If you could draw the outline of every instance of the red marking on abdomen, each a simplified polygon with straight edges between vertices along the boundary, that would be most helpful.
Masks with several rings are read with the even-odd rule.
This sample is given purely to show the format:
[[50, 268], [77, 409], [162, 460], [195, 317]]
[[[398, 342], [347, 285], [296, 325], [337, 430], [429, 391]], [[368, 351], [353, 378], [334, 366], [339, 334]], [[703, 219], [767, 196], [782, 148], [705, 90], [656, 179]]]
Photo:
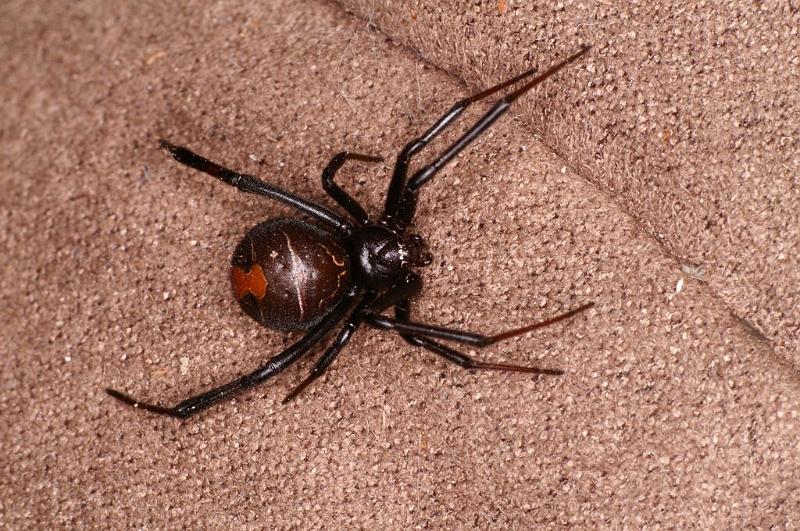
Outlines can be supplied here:
[[263, 299], [266, 294], [268, 284], [263, 270], [259, 264], [255, 264], [251, 268], [249, 272], [244, 272], [240, 267], [233, 267], [231, 271], [231, 277], [234, 293], [237, 299], [240, 300], [249, 293], [253, 294], [259, 301]]

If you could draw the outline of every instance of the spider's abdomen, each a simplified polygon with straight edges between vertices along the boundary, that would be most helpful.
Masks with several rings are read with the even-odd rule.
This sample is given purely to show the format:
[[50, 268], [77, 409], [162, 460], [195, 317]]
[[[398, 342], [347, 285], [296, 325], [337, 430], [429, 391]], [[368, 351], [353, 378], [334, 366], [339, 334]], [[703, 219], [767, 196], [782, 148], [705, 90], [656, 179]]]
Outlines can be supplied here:
[[234, 294], [244, 311], [264, 326], [283, 331], [307, 329], [320, 321], [332, 308], [349, 286], [349, 267], [347, 254], [336, 240], [319, 228], [298, 219], [280, 218], [263, 222], [251, 229], [237, 246], [232, 257], [231, 280]]

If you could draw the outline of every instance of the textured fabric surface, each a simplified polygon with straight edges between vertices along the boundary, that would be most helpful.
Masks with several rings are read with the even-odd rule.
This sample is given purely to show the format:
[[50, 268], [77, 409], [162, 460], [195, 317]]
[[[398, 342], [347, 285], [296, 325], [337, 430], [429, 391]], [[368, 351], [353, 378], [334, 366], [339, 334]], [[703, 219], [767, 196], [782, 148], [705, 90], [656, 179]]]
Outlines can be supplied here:
[[[511, 0], [476, 4], [382, 3], [333, 3], [242, 2], [116, 5], [98, 1], [38, 10], [13, 2], [1, 8], [0, 216], [2, 346], [0, 392], [0, 519], [6, 527], [201, 527], [342, 528], [595, 526], [797, 527], [800, 510], [800, 391], [797, 372], [798, 232], [798, 11], [791, 3], [720, 6], [618, 9], [604, 1], [530, 10]], [[424, 188], [414, 230], [427, 238], [436, 260], [421, 272], [426, 284], [413, 309], [419, 320], [491, 332], [536, 321], [593, 300], [596, 307], [573, 320], [472, 354], [565, 369], [559, 378], [463, 371], [388, 334], [363, 329], [324, 377], [290, 406], [279, 402], [313, 364], [312, 355], [259, 388], [183, 423], [124, 408], [102, 392], [107, 385], [167, 405], [249, 372], [298, 336], [259, 328], [238, 309], [227, 280], [230, 253], [246, 230], [266, 218], [292, 214], [290, 209], [234, 190], [172, 161], [156, 144], [163, 137], [331, 207], [318, 178], [329, 157], [344, 148], [387, 157], [386, 164], [345, 166], [339, 181], [374, 213], [381, 207], [395, 152], [459, 98], [533, 64], [543, 67], [573, 51], [580, 41], [595, 44], [590, 57], [549, 80]], [[420, 159], [428, 160], [461, 130], [457, 127]], [[486, 108], [479, 105], [459, 123], [464, 128]]]
[[[462, 79], [482, 83], [524, 69], [532, 58], [554, 57], [582, 42], [595, 46], [588, 67], [571, 73], [572, 81], [552, 83], [520, 105], [547, 145], [558, 152], [576, 173], [604, 189], [643, 226], [687, 272], [703, 282], [748, 326], [765, 337], [778, 355], [800, 366], [800, 91], [794, 90], [800, 83], [800, 5], [796, 2], [657, 2], [645, 4], [600, 1], [566, 2], [541, 6], [532, 2], [398, 2], [367, 0], [341, 0], [344, 5], [370, 20], [391, 36]], [[569, 109], [578, 105], [580, 120]]]

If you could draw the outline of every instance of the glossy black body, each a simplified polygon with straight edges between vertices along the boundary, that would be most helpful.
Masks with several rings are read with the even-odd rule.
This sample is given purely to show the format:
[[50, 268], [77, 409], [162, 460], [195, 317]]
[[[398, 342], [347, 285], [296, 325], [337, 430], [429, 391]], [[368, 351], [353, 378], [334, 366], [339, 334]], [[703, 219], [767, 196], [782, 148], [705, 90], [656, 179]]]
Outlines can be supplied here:
[[416, 235], [406, 238], [385, 226], [371, 223], [363, 226], [356, 230], [348, 241], [348, 248], [353, 264], [353, 279], [359, 285], [367, 289], [378, 290], [388, 289], [411, 267], [428, 265], [431, 259], [422, 238]]
[[[278, 374], [324, 339], [341, 322], [345, 322], [306, 378], [285, 398], [284, 403], [296, 397], [307, 385], [323, 374], [362, 324], [397, 333], [409, 343], [421, 347], [467, 369], [481, 369], [559, 375], [561, 370], [479, 361], [438, 341], [442, 340], [483, 347], [566, 319], [594, 305], [589, 303], [552, 318], [495, 335], [487, 335], [410, 321], [410, 300], [422, 290], [422, 281], [414, 269], [432, 261], [422, 237], [406, 232], [415, 214], [418, 190], [507, 111], [516, 99], [589, 51], [585, 47], [498, 100], [475, 124], [431, 162], [408, 176], [410, 160], [446, 129], [473, 103], [535, 75], [536, 68], [458, 102], [419, 137], [408, 143], [398, 154], [382, 214], [373, 222], [362, 206], [332, 180], [345, 161], [380, 162], [382, 158], [345, 151], [334, 156], [322, 174], [323, 189], [349, 215], [349, 219], [321, 205], [302, 198], [250, 176], [219, 165], [183, 147], [161, 140], [161, 144], [178, 162], [208, 174], [244, 192], [258, 194], [290, 205], [313, 219], [313, 223], [285, 218], [261, 222], [248, 232], [236, 248], [231, 265], [231, 280], [234, 294], [245, 312], [264, 326], [280, 330], [303, 330], [305, 335], [250, 374], [169, 407], [142, 402], [111, 388], [106, 392], [126, 404], [155, 413], [184, 419]], [[395, 318], [381, 314], [393, 307]]]
[[244, 312], [266, 327], [282, 331], [306, 330], [317, 323], [330, 313], [340, 299], [351, 287], [349, 255], [335, 235], [302, 220], [291, 218], [279, 218], [260, 223], [251, 229], [236, 247], [231, 262], [231, 281], [234, 294]]

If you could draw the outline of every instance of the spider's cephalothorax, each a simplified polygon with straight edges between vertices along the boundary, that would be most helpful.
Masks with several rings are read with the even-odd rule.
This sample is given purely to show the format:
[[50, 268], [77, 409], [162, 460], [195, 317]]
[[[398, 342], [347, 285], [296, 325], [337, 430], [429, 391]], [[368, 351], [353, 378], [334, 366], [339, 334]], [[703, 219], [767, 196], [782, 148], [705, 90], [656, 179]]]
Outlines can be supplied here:
[[420, 236], [399, 234], [381, 225], [369, 224], [358, 229], [350, 240], [349, 251], [353, 259], [352, 272], [355, 282], [367, 288], [376, 290], [389, 289], [409, 267], [422, 266], [430, 263], [431, 257], [424, 242]]
[[[592, 302], [541, 322], [490, 336], [410, 321], [410, 300], [423, 288], [421, 279], [413, 269], [430, 263], [431, 257], [422, 237], [406, 232], [415, 214], [418, 190], [451, 160], [493, 124], [522, 95], [586, 53], [589, 47], [584, 48], [532, 79], [535, 68], [456, 103], [423, 134], [406, 145], [398, 155], [381, 217], [373, 222], [362, 207], [332, 180], [346, 160], [378, 162], [383, 158], [348, 152], [337, 153], [322, 173], [323, 189], [349, 214], [349, 218], [250, 176], [225, 168], [185, 148], [161, 140], [161, 145], [179, 162], [210, 175], [245, 192], [263, 195], [294, 207], [314, 219], [312, 223], [288, 217], [265, 221], [250, 229], [235, 249], [231, 265], [231, 283], [236, 299], [247, 314], [266, 327], [284, 331], [305, 330], [300, 339], [250, 374], [170, 407], [141, 402], [119, 391], [107, 389], [109, 394], [127, 404], [155, 413], [180, 418], [188, 417], [261, 382], [285, 369], [326, 337], [341, 321], [345, 323], [309, 374], [283, 401], [289, 401], [326, 370], [361, 324], [398, 333], [409, 343], [426, 349], [468, 369], [487, 369], [555, 375], [562, 374], [559, 370], [477, 361], [435, 339], [482, 347], [568, 318], [590, 307]], [[463, 113], [471, 104], [518, 83], [522, 85], [498, 100], [474, 125], [430, 163], [408, 176], [409, 161]], [[395, 318], [382, 314], [393, 307]]]

